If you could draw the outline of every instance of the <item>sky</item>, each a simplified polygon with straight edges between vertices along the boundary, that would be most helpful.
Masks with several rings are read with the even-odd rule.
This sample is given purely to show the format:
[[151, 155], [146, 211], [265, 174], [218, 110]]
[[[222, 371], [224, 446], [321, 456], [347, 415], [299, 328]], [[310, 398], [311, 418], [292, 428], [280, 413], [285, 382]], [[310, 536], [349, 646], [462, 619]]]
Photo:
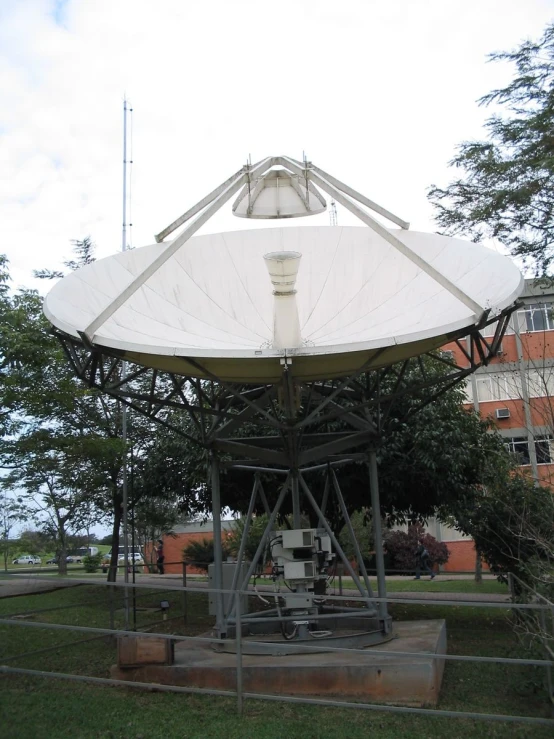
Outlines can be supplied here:
[[[9, 256], [14, 286], [47, 287], [32, 279], [33, 268], [57, 268], [70, 253], [71, 240], [91, 235], [100, 258], [121, 249], [123, 101], [126, 96], [134, 111], [130, 116], [130, 246], [152, 243], [155, 234], [245, 163], [281, 153], [300, 159], [304, 150], [310, 160], [408, 221], [415, 230], [435, 230], [426, 192], [431, 184], [445, 185], [451, 176], [447, 165], [460, 141], [482, 137], [482, 123], [490, 112], [476, 105], [477, 98], [510, 80], [510, 66], [487, 62], [487, 53], [514, 48], [525, 38], [538, 38], [554, 16], [553, 0], [273, 0], [0, 0], [0, 220], [3, 237], [0, 250]], [[201, 232], [247, 228], [252, 224], [233, 217], [228, 204]], [[339, 206], [339, 226], [354, 222]]]

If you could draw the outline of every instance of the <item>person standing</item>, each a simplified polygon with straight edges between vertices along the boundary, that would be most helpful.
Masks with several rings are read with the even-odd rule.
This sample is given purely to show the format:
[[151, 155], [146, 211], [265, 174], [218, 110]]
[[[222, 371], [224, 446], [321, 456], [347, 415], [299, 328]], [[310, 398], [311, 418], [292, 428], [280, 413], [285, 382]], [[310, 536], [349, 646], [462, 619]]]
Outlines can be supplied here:
[[423, 541], [419, 538], [417, 548], [415, 553], [416, 561], [416, 575], [414, 579], [418, 580], [421, 579], [421, 572], [422, 570], [430, 575], [430, 580], [434, 579], [435, 575], [430, 566], [430, 559], [428, 550], [424, 547]]
[[158, 539], [158, 545], [156, 549], [157, 557], [157, 565], [159, 574], [164, 575], [164, 562], [165, 556], [164, 558], [163, 541]]

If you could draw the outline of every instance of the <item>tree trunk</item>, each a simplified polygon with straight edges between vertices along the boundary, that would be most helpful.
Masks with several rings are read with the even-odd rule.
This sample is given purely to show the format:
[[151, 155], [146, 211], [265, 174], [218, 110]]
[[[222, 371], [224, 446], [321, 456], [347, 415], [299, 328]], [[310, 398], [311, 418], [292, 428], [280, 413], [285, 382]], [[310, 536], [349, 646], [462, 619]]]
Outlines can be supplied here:
[[114, 506], [114, 518], [112, 532], [112, 551], [107, 580], [109, 582], [116, 582], [117, 574], [117, 569], [119, 554], [120, 528], [122, 513], [121, 506], [118, 504]]
[[57, 532], [57, 538], [59, 543], [58, 560], [58, 575], [67, 575], [67, 544], [65, 528], [65, 521], [61, 519], [58, 511], [56, 508]]
[[67, 548], [65, 542], [62, 541], [58, 556], [59, 557], [58, 562], [58, 574], [63, 575], [67, 575]]
[[482, 583], [482, 566], [481, 555], [478, 549], [476, 549], [475, 573], [475, 583]]

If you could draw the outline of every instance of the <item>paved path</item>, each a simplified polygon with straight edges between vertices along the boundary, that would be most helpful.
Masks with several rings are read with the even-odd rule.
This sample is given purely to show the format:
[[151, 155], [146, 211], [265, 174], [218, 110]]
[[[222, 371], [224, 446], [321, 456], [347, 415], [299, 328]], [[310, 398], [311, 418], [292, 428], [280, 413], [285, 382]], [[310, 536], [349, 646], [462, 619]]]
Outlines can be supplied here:
[[[406, 577], [400, 576], [392, 576], [386, 579], [389, 587], [387, 594], [389, 598], [407, 600], [478, 602], [510, 602], [509, 594], [470, 593], [452, 592], [431, 592], [418, 589], [418, 585], [414, 583], [413, 590], [395, 592], [394, 587], [394, 581], [406, 581]], [[73, 587], [84, 583], [60, 580], [53, 575], [51, 579], [46, 577], [39, 579], [41, 574], [37, 573], [33, 575], [16, 574], [0, 577], [0, 598], [43, 593], [67, 587]], [[181, 584], [182, 576], [169, 574], [163, 576], [138, 574], [136, 578], [136, 583], [150, 586], [164, 587], [164, 583], [173, 588]], [[204, 589], [208, 587], [208, 583], [198, 577], [188, 576], [188, 586]], [[441, 576], [436, 582], [464, 580], [472, 580], [474, 576], [455, 575], [451, 576]], [[257, 588], [260, 592], [273, 592], [273, 586], [259, 581]], [[87, 577], [86, 582], [92, 584], [96, 581], [105, 582], [105, 574], [97, 577]], [[343, 596], [351, 596], [358, 595], [357, 591], [344, 587]], [[339, 595], [339, 589], [336, 587], [329, 591], [329, 595]], [[490, 574], [486, 579], [495, 579]], [[122, 584], [122, 579], [118, 578], [118, 583]]]
[[34, 576], [15, 575], [0, 578], [0, 599], [3, 598], [36, 594], [74, 586], [72, 583], [54, 581], [50, 583], [42, 580], [38, 581]]

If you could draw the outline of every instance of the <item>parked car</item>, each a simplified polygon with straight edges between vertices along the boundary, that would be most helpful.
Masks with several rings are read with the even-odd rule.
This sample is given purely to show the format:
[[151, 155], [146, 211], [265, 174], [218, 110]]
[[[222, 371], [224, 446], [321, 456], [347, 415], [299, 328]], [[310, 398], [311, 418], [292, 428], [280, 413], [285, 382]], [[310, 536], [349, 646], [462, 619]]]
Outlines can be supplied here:
[[12, 561], [12, 564], [16, 565], [20, 564], [25, 565], [32, 565], [41, 564], [41, 558], [36, 556], [30, 555], [22, 555]]
[[[66, 562], [69, 563], [77, 563], [81, 564], [82, 560], [80, 556], [76, 556], [68, 555], [66, 558]], [[59, 560], [60, 559], [56, 556], [55, 556], [46, 561], [46, 564], [58, 564]]]
[[[128, 556], [129, 562], [135, 565], [142, 564], [144, 560], [142, 553], [136, 549], [128, 552]], [[102, 556], [101, 566], [103, 574], [107, 572], [111, 561], [111, 550]], [[125, 564], [124, 547], [120, 547], [118, 554], [118, 565], [121, 566]]]
[[[141, 553], [137, 552], [129, 552], [128, 557], [129, 561], [136, 563], [142, 563], [143, 557]], [[125, 556], [120, 554], [118, 558], [118, 563], [125, 563]]]

